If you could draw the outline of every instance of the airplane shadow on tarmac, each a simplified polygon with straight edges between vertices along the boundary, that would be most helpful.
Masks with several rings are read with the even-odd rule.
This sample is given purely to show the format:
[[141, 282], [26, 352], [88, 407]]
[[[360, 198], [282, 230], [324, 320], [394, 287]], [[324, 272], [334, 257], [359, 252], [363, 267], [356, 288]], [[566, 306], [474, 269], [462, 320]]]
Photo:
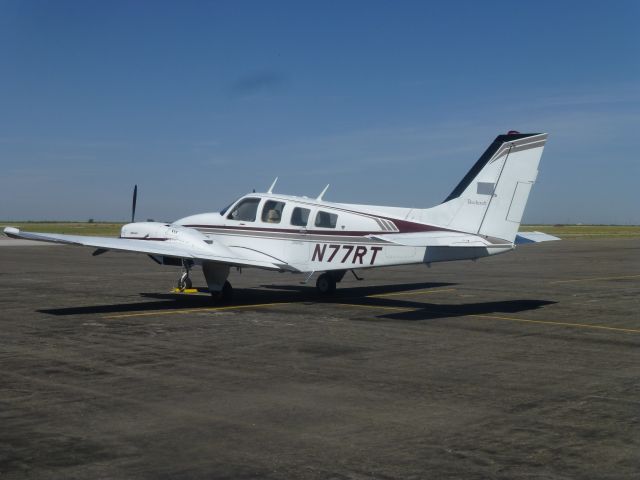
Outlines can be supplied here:
[[[377, 318], [410, 321], [430, 320], [440, 318], [499, 313], [513, 313], [536, 309], [556, 302], [541, 300], [525, 299], [459, 304], [430, 303], [403, 299], [384, 295], [407, 292], [457, 285], [453, 283], [421, 283], [398, 284], [382, 286], [366, 286], [342, 287], [331, 297], [319, 297], [313, 287], [304, 285], [263, 285], [261, 289], [234, 289], [234, 300], [231, 306], [251, 308], [252, 305], [291, 303], [303, 305], [320, 304], [340, 305], [345, 304], [372, 307], [371, 313], [375, 313], [375, 307], [380, 307], [381, 314], [373, 314]], [[208, 294], [191, 295], [175, 293], [139, 293], [146, 301], [137, 302], [45, 309], [37, 312], [59, 316], [95, 314], [108, 314], [163, 311], [190, 309], [195, 311], [223, 305], [215, 305]]]
[[139, 302], [46, 309], [37, 310], [41, 313], [64, 316], [68, 315], [154, 311], [204, 308], [234, 306], [248, 308], [252, 305], [276, 304], [285, 302], [305, 304], [316, 303], [332, 303], [340, 299], [354, 299], [370, 295], [401, 292], [456, 285], [452, 283], [421, 282], [416, 283], [379, 286], [343, 288], [338, 289], [334, 296], [326, 298], [319, 296], [316, 292], [315, 288], [309, 285], [263, 285], [259, 288], [234, 288], [234, 300], [230, 305], [218, 304], [213, 303], [209, 294], [154, 293], [139, 293], [140, 296], [150, 300]]
[[[535, 310], [544, 306], [557, 303], [553, 301], [525, 299], [458, 304], [433, 303], [385, 299], [379, 306], [386, 308], [396, 308], [400, 311], [382, 314], [376, 317], [393, 320], [412, 321], [425, 321], [445, 318], [462, 317], [472, 315], [511, 314], [526, 311]], [[367, 306], [378, 306], [367, 301]]]

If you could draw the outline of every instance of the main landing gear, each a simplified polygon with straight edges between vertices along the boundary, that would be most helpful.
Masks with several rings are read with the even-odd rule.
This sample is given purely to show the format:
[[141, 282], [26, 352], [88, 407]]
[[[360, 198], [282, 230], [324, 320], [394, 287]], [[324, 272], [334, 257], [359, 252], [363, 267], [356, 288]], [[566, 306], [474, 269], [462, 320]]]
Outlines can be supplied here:
[[[229, 266], [219, 264], [212, 262], [203, 262], [202, 267], [206, 282], [214, 302], [219, 303], [230, 303], [233, 297], [233, 289], [230, 283], [227, 279], [229, 272]], [[182, 261], [182, 269], [180, 277], [178, 281], [177, 288], [182, 292], [192, 288], [192, 281], [190, 277], [191, 268], [193, 267], [194, 263], [186, 259]]]
[[180, 278], [179, 278], [177, 286], [178, 290], [183, 291], [186, 289], [192, 289], [192, 281], [190, 277], [190, 269], [192, 265], [188, 260], [182, 260], [182, 269]]
[[333, 271], [325, 272], [319, 276], [316, 282], [316, 287], [319, 294], [323, 296], [328, 296], [333, 294], [336, 290], [336, 284], [342, 280], [347, 270], [335, 270]]
[[202, 265], [203, 273], [214, 302], [221, 303], [227, 303], [231, 302], [233, 295], [233, 289], [230, 283], [227, 279], [229, 274], [229, 266], [213, 262], [205, 261]]
[[336, 280], [332, 275], [328, 273], [324, 273], [318, 277], [316, 282], [316, 286], [318, 293], [324, 296], [328, 296], [335, 292], [336, 288]]
[[233, 288], [229, 281], [225, 281], [222, 290], [217, 292], [212, 291], [211, 293], [213, 301], [217, 303], [223, 303], [227, 304], [231, 302], [233, 298]]

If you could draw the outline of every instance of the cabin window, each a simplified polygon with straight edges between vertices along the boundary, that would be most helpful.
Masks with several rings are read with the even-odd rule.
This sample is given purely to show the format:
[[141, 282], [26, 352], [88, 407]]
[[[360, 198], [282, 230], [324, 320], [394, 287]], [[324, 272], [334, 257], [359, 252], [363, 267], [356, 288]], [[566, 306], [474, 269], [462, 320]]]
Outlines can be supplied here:
[[260, 198], [248, 198], [243, 200], [235, 206], [227, 218], [232, 220], [252, 222], [255, 221], [256, 217], [257, 209], [260, 202]]
[[282, 216], [282, 212], [286, 203], [270, 200], [265, 202], [262, 212], [262, 221], [266, 223], [273, 223], [275, 224], [280, 223]]
[[315, 226], [322, 228], [335, 228], [337, 223], [337, 214], [335, 214], [323, 211], [318, 211], [316, 215], [315, 222]]
[[307, 226], [309, 216], [310, 212], [310, 209], [303, 208], [299, 207], [295, 207], [292, 213], [291, 220], [291, 225], [305, 227]]

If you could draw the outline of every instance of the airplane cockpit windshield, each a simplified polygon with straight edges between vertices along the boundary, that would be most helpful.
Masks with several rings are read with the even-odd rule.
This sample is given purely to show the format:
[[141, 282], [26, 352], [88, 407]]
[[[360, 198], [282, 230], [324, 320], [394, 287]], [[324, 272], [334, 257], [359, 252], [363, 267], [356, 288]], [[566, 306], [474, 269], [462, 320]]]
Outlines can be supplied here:
[[221, 216], [224, 216], [227, 212], [231, 206], [232, 206], [236, 203], [238, 199], [236, 199], [225, 207], [219, 212]]
[[260, 202], [260, 198], [245, 198], [233, 207], [232, 212], [226, 217], [232, 220], [241, 221], [245, 221], [252, 222], [256, 220], [257, 209]]

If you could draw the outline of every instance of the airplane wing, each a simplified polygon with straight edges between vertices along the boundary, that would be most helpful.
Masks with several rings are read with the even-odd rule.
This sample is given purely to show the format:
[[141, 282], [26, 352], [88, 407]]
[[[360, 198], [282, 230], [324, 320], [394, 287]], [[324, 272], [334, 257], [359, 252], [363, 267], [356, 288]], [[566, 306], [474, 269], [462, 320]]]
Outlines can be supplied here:
[[275, 258], [267, 260], [242, 255], [216, 242], [203, 248], [197, 248], [184, 242], [173, 240], [153, 240], [107, 237], [84, 236], [30, 232], [23, 232], [13, 227], [6, 227], [3, 232], [8, 236], [14, 238], [90, 247], [107, 250], [113, 250], [171, 257], [215, 262], [232, 266], [256, 267], [271, 270], [294, 270], [287, 264]]

